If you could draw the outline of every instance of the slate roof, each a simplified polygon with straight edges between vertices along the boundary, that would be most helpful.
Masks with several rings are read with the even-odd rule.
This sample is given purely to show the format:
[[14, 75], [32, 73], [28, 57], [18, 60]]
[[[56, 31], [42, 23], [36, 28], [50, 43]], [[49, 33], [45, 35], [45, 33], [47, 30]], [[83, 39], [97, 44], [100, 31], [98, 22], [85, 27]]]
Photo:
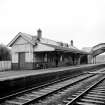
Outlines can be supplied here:
[[[60, 43], [49, 39], [41, 38], [41, 40], [39, 41], [37, 40], [37, 36], [34, 35], [33, 37], [32, 35], [20, 32], [19, 32], [8, 45], [9, 47], [13, 47], [12, 46], [19, 37], [21, 36], [27, 41], [33, 45], [36, 45], [36, 43], [40, 43], [51, 47], [55, 48], [56, 51], [59, 51], [57, 50], [61, 51], [70, 52], [77, 53], [86, 54], [90, 54], [86, 52], [78, 49], [76, 47], [68, 45], [70, 46], [68, 47], [61, 46], [58, 44]], [[55, 43], [56, 44], [52, 44], [51, 41]], [[46, 40], [44, 43], [43, 40]]]
[[70, 47], [72, 48], [59, 46], [48, 44], [43, 43], [41, 44], [47, 45], [51, 47], [54, 47], [55, 49], [55, 51], [59, 51], [70, 52], [83, 54], [89, 54], [89, 53], [75, 48]]

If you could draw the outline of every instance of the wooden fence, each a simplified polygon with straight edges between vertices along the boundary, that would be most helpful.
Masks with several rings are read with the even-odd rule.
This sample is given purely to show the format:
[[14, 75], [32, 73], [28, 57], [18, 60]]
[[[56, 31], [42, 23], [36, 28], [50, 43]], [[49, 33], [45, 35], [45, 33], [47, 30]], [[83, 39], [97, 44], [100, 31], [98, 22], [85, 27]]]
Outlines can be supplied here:
[[0, 71], [10, 70], [11, 68], [11, 61], [0, 61]]

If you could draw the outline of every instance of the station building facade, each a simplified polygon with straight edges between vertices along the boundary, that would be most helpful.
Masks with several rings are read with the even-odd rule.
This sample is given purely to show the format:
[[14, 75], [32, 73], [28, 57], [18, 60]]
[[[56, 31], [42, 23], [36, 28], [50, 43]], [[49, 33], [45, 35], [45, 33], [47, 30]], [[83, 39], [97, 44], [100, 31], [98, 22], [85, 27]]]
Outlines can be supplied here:
[[52, 67], [67, 66], [79, 64], [84, 64], [88, 63], [88, 53], [80, 50], [73, 46], [73, 42], [72, 40], [70, 45], [65, 43], [53, 41], [53, 40], [46, 39], [42, 37], [42, 31], [39, 29], [36, 36], [35, 35], [33, 36], [29, 34], [19, 32], [8, 45], [10, 48], [11, 46], [12, 60], [12, 69], [21, 69], [19, 70], [28, 69], [40, 69]]

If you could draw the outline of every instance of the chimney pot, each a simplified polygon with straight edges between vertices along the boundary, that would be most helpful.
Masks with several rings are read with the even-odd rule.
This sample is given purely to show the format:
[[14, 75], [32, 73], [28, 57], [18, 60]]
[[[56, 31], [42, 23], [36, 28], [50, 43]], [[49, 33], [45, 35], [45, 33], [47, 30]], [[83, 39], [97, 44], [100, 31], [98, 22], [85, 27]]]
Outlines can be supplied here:
[[40, 40], [42, 36], [42, 32], [41, 29], [38, 29], [37, 32], [37, 40], [41, 41]]
[[71, 40], [71, 46], [73, 46], [73, 40]]

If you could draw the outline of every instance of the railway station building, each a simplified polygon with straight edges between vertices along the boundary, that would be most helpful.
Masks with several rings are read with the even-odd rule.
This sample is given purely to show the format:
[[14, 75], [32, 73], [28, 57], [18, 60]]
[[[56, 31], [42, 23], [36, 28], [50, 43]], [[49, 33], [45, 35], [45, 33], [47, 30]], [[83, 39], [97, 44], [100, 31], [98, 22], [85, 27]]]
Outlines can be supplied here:
[[41, 69], [53, 67], [67, 66], [81, 64], [87, 64], [88, 62], [88, 53], [78, 49], [73, 45], [73, 41], [72, 40], [70, 44], [59, 42], [58, 42], [48, 39], [42, 37], [42, 32], [40, 29], [37, 31], [37, 35], [32, 36], [32, 35], [20, 32], [16, 35], [8, 45], [10, 48], [11, 46], [12, 60], [12, 69], [16, 70], [16, 69], [20, 70], [29, 69]]

